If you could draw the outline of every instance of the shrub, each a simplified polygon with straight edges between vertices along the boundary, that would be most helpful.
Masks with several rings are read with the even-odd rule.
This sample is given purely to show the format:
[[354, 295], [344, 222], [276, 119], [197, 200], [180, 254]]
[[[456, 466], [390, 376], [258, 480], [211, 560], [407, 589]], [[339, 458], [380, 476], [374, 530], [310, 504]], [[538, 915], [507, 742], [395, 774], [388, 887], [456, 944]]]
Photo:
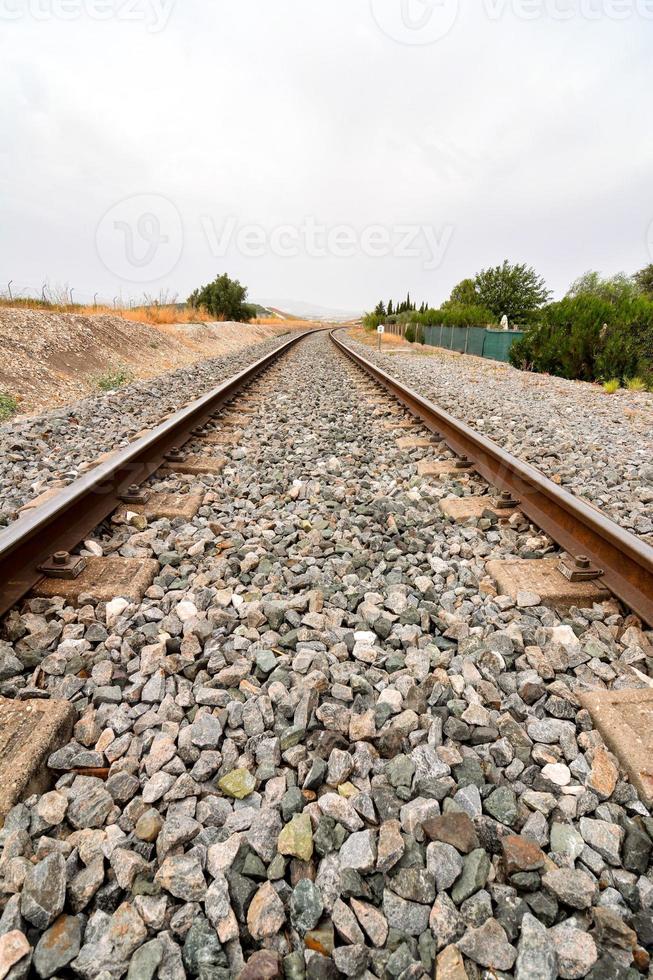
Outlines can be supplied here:
[[254, 319], [256, 315], [256, 307], [245, 302], [247, 294], [247, 288], [242, 286], [237, 280], [231, 280], [228, 275], [223, 274], [210, 283], [195, 290], [188, 299], [189, 305], [196, 309], [206, 309], [213, 317], [240, 322]]
[[416, 336], [416, 327], [414, 323], [411, 323], [406, 326], [405, 335], [405, 340], [411, 343], [415, 342]]
[[16, 412], [18, 406], [18, 401], [12, 396], [6, 393], [0, 392], [0, 422], [9, 418]]
[[125, 368], [119, 368], [99, 376], [95, 379], [97, 387], [103, 391], [110, 391], [121, 387], [128, 383], [132, 380], [132, 374]]
[[603, 390], [608, 394], [614, 394], [621, 387], [619, 378], [615, 378], [607, 381], [603, 384]]
[[473, 326], [486, 326], [496, 323], [496, 319], [488, 309], [477, 305], [464, 305], [452, 303], [437, 309], [428, 309], [424, 313], [413, 316], [414, 320], [423, 326], [458, 326], [462, 327]]
[[637, 377], [633, 377], [626, 381], [626, 386], [628, 390], [633, 391], [643, 391], [647, 390], [647, 385], [645, 381], [641, 378]]
[[653, 302], [641, 296], [633, 298], [626, 292], [614, 301], [587, 291], [551, 304], [542, 311], [539, 321], [528, 328], [523, 338], [513, 344], [510, 353], [510, 361], [514, 366], [558, 375], [563, 377], [591, 381], [602, 379], [641, 377], [648, 386], [653, 380]]
[[384, 318], [375, 313], [366, 313], [362, 319], [362, 323], [365, 330], [370, 331], [376, 331], [378, 326], [384, 323]]

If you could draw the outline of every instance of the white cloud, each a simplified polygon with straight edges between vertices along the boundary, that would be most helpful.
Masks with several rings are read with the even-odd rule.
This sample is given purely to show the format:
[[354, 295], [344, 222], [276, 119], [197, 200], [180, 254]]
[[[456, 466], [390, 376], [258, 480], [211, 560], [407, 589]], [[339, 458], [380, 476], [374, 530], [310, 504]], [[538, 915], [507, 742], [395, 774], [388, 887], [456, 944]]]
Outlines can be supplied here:
[[[405, 292], [438, 303], [461, 277], [506, 258], [533, 263], [559, 294], [585, 268], [632, 271], [650, 261], [646, 235], [653, 216], [653, 141], [646, 113], [653, 72], [650, 57], [653, 23], [643, 0], [544, 0], [519, 7], [518, 0], [462, 0], [449, 32], [431, 44], [413, 44], [415, 25], [451, 10], [452, 0], [385, 0], [202, 0], [95, 0], [0, 0], [0, 201], [3, 217], [0, 238], [0, 279], [33, 285], [67, 281], [82, 294], [137, 296], [142, 290], [142, 268], [134, 283], [124, 278], [124, 263], [103, 262], [96, 249], [96, 227], [110, 208], [137, 195], [160, 195], [172, 202], [183, 220], [182, 255], [173, 272], [146, 288], [168, 287], [182, 295], [223, 269], [247, 283], [253, 296], [290, 297], [346, 309], [369, 307], [378, 297]], [[276, 247], [256, 256], [234, 249], [213, 255], [203, 227], [208, 220], [218, 231], [229, 221], [260, 228], [268, 245], [281, 225], [303, 229], [308, 218], [332, 234], [337, 226], [346, 225], [358, 244], [352, 256], [315, 254], [305, 247], [284, 258]], [[440, 266], [433, 270], [425, 247], [418, 255], [369, 255], [361, 245], [370, 226], [384, 225], [393, 241], [403, 225], [431, 226], [436, 240], [453, 229]], [[165, 236], [165, 209], [158, 227], [145, 220], [144, 255], [150, 234]], [[92, 19], [98, 9], [112, 14], [107, 20]]]

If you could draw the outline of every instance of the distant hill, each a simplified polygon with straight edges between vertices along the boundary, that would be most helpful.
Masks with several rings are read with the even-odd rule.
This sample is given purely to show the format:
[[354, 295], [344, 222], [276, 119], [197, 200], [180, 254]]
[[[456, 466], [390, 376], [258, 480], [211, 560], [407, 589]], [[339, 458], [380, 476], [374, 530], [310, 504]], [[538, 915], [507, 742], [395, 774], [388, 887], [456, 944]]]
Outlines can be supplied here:
[[362, 310], [344, 310], [325, 307], [307, 302], [288, 299], [263, 299], [258, 301], [272, 311], [269, 315], [277, 315], [282, 311], [302, 319], [331, 321], [338, 322], [358, 319], [362, 314]]

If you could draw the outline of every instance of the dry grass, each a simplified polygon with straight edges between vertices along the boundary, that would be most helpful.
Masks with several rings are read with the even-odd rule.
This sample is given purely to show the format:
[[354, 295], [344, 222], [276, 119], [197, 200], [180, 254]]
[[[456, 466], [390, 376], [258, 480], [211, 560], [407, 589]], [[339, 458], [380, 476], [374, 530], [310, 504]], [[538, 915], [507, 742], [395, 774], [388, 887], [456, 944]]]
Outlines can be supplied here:
[[[438, 349], [417, 343], [410, 343], [400, 336], [385, 332], [381, 337], [381, 348], [383, 353], [409, 353], [433, 356]], [[347, 331], [349, 337], [367, 346], [378, 350], [379, 342], [379, 335], [374, 331], [367, 330], [362, 327], [354, 327]]]
[[[216, 317], [210, 314], [206, 310], [183, 307], [170, 303], [153, 302], [132, 308], [111, 306], [102, 304], [94, 305], [73, 304], [65, 302], [45, 302], [41, 300], [28, 298], [24, 299], [18, 298], [11, 300], [0, 297], [0, 308], [8, 308], [30, 310], [45, 312], [74, 314], [82, 316], [90, 316], [105, 315], [118, 316], [125, 320], [153, 326], [170, 326], [181, 324], [222, 321], [225, 317]], [[287, 324], [293, 328], [308, 327], [319, 325], [313, 321], [292, 317], [273, 317], [259, 317], [249, 322], [254, 325], [278, 327]]]
[[[168, 325], [214, 321], [216, 319], [203, 310], [179, 307], [173, 303], [152, 302], [135, 308], [116, 308], [106, 305], [86, 305], [62, 302], [46, 302], [36, 299], [16, 299], [0, 298], [0, 307], [47, 312], [74, 314], [82, 316], [108, 315], [117, 316], [129, 321], [150, 325]], [[278, 324], [278, 320], [269, 322]]]
[[[49, 290], [53, 298], [50, 302], [34, 298], [10, 298], [0, 296], [0, 308], [8, 308], [90, 316], [107, 315], [118, 316], [125, 320], [152, 326], [173, 326], [177, 324], [185, 324], [222, 321], [225, 317], [216, 317], [201, 309], [193, 309], [176, 303], [176, 298], [167, 293], [163, 293], [157, 298], [146, 295], [142, 304], [137, 307], [115, 307], [103, 304], [91, 305], [72, 303], [68, 301], [69, 291], [63, 287]], [[262, 317], [249, 321], [252, 325], [278, 327], [286, 324], [293, 329], [297, 328], [319, 326], [316, 322], [285, 314], [281, 316]]]
[[[125, 319], [150, 325], [168, 325], [215, 321], [216, 319], [203, 310], [198, 310], [185, 308], [181, 309], [175, 307], [154, 305], [146, 307], [134, 309], [121, 310], [120, 315]], [[93, 313], [92, 309], [88, 312]]]

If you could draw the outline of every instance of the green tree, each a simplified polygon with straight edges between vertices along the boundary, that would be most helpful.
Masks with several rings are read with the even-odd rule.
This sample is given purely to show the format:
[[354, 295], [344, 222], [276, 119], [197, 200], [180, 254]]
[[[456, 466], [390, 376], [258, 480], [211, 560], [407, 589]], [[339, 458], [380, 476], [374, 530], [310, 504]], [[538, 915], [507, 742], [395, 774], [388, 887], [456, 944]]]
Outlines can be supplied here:
[[477, 295], [477, 303], [487, 308], [498, 318], [506, 314], [511, 322], [525, 322], [547, 302], [551, 295], [542, 277], [538, 276], [534, 269], [523, 264], [512, 265], [506, 260], [502, 265], [482, 270], [475, 278], [474, 283]]
[[567, 298], [577, 298], [581, 296], [591, 296], [617, 305], [623, 302], [635, 299], [640, 290], [634, 279], [627, 276], [623, 273], [619, 273], [610, 277], [603, 277], [597, 271], [588, 271], [572, 283], [567, 294]]
[[230, 279], [227, 273], [219, 276], [212, 282], [195, 290], [188, 298], [189, 305], [194, 308], [205, 308], [213, 317], [242, 322], [253, 319], [256, 315], [256, 306], [246, 303], [247, 288], [241, 285], [239, 281]]
[[650, 264], [634, 274], [633, 279], [641, 292], [648, 298], [653, 299], [653, 264]]
[[387, 310], [388, 316], [394, 315], [393, 314], [393, 302], [391, 298], [388, 303]]
[[382, 318], [386, 317], [386, 310], [383, 301], [380, 301], [377, 305], [374, 311], [375, 316]]
[[461, 306], [472, 306], [481, 304], [474, 279], [466, 278], [457, 284], [452, 290], [450, 297], [443, 305], [445, 307], [452, 305]]

